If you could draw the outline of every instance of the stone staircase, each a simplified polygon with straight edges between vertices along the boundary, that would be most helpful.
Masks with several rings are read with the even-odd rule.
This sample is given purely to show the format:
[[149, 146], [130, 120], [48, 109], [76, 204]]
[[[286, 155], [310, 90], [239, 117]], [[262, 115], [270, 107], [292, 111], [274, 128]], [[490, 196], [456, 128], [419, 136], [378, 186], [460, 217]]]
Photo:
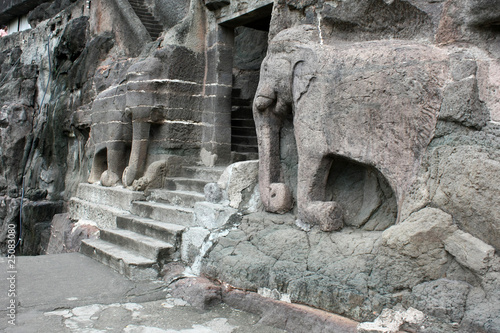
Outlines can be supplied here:
[[121, 187], [107, 187], [83, 183], [79, 185], [76, 197], [70, 199], [70, 210], [72, 219], [93, 221], [100, 229], [100, 239], [84, 240], [81, 246], [81, 252], [111, 267], [129, 278], [140, 280], [157, 278], [162, 266], [166, 263], [180, 259], [180, 249], [183, 233], [187, 228], [195, 226], [193, 205], [197, 202], [205, 200], [203, 192], [205, 184], [217, 181], [224, 170], [223, 168], [183, 167], [182, 177], [174, 177], [166, 179], [166, 188], [150, 190], [145, 193], [128, 190]]
[[145, 5], [144, 0], [129, 0], [129, 4], [130, 3], [134, 11], [141, 21], [150, 35], [153, 41], [156, 40], [163, 31], [163, 27], [161, 23], [154, 17], [149, 8]]

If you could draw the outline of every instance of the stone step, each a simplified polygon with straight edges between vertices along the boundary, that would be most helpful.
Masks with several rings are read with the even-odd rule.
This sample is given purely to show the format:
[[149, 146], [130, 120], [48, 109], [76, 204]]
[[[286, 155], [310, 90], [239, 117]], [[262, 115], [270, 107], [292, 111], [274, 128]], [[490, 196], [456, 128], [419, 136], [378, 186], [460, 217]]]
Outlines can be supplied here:
[[253, 127], [244, 127], [232, 126], [232, 135], [235, 136], [245, 136], [256, 137], [256, 130], [255, 126]]
[[152, 16], [148, 9], [145, 8], [135, 7], [133, 8], [136, 13], [138, 16], [140, 15], [147, 16], [145, 15]]
[[164, 241], [129, 230], [121, 229], [104, 229], [100, 231], [100, 239], [137, 252], [147, 258], [160, 262], [169, 257], [169, 254], [173, 252], [173, 245]]
[[132, 191], [122, 187], [105, 187], [100, 185], [84, 183], [79, 183], [77, 191], [77, 197], [86, 201], [98, 204], [110, 206], [119, 209], [128, 211], [131, 207], [131, 202], [141, 200], [145, 200], [145, 196], [143, 192], [136, 191]]
[[253, 119], [253, 114], [252, 107], [248, 106], [239, 106], [232, 109], [231, 114], [231, 118], [234, 119]]
[[235, 152], [244, 153], [252, 153], [257, 154], [258, 152], [258, 146], [256, 145], [251, 145], [237, 144], [235, 143], [231, 145], [231, 150]]
[[130, 1], [131, 6], [135, 9], [149, 10], [148, 9], [148, 8], [145, 4], [140, 2]]
[[152, 280], [158, 278], [159, 268], [158, 263], [154, 260], [149, 259], [135, 252], [118, 246], [100, 239], [88, 239], [82, 241], [81, 245], [80, 252], [112, 268], [121, 274], [126, 276], [131, 279], [138, 280]]
[[128, 216], [117, 216], [117, 227], [123, 229], [132, 231], [170, 243], [177, 249], [180, 244], [182, 233], [186, 228], [180, 225], [158, 221], [148, 218], [130, 215]]
[[187, 191], [191, 191], [200, 193], [204, 193], [204, 186], [211, 181], [202, 179], [177, 177], [173, 177], [165, 180], [164, 187], [169, 190]]
[[162, 203], [150, 202], [142, 201], [138, 201], [133, 203], [131, 212], [137, 216], [150, 218], [158, 221], [181, 225], [182, 226], [195, 226], [194, 219], [193, 209], [174, 206], [168, 204]]
[[182, 171], [185, 178], [203, 179], [211, 182], [217, 182], [224, 171], [226, 167], [211, 167], [191, 166], [187, 166], [182, 169]]
[[233, 143], [237, 144], [250, 145], [255, 145], [255, 147], [258, 143], [257, 138], [257, 136], [245, 136], [235, 135], [231, 135], [231, 139]]
[[196, 202], [205, 201], [205, 195], [198, 192], [190, 191], [182, 191], [159, 189], [155, 189], [150, 191], [149, 200], [157, 202], [162, 202], [167, 203], [173, 205], [184, 207], [188, 207], [192, 208]]
[[232, 163], [244, 161], [257, 160], [258, 158], [258, 153], [256, 152], [244, 152], [232, 151], [231, 154], [231, 161]]
[[144, 25], [150, 27], [157, 27], [161, 28], [159, 21], [158, 21], [151, 15], [141, 15], [141, 18]]
[[138, 15], [142, 13], [149, 13], [149, 12], [148, 8], [142, 5], [131, 4], [133, 9]]
[[232, 106], [245, 107], [251, 107], [253, 101], [252, 100], [236, 97], [232, 97], [231, 102], [232, 102]]
[[232, 118], [231, 123], [232, 128], [237, 127], [247, 127], [256, 129], [255, 128], [255, 123], [253, 119], [233, 119]]
[[100, 229], [107, 228], [111, 229], [116, 228], [116, 216], [122, 215], [126, 215], [129, 213], [124, 210], [115, 208], [105, 205], [90, 202], [79, 198], [74, 197], [69, 200], [69, 206], [70, 218], [77, 220], [89, 220], [95, 222]]

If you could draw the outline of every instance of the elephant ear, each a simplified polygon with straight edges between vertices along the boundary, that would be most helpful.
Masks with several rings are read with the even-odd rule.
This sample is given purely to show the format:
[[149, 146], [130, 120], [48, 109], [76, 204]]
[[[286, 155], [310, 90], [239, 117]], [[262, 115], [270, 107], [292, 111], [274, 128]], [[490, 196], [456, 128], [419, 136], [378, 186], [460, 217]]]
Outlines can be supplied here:
[[311, 82], [316, 78], [314, 69], [311, 66], [309, 61], [301, 60], [295, 64], [293, 72], [292, 81], [292, 93], [294, 104], [298, 103], [303, 95], [306, 94], [309, 89]]

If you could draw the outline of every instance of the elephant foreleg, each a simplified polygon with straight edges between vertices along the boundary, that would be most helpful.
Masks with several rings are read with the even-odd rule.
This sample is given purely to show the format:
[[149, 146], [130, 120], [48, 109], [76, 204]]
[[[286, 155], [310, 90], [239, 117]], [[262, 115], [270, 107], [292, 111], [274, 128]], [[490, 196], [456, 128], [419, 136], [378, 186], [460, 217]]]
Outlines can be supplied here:
[[125, 186], [131, 186], [134, 180], [141, 176], [144, 172], [145, 164], [147, 155], [149, 139], [150, 125], [151, 124], [147, 122], [135, 121], [133, 123], [133, 137], [130, 157], [128, 165], [125, 169], [123, 173], [122, 181]]
[[317, 157], [306, 156], [299, 161], [297, 199], [299, 217], [304, 221], [318, 225], [322, 231], [330, 231], [342, 229], [343, 224], [343, 216], [341, 208], [336, 202], [330, 201], [325, 201], [325, 191], [329, 173], [332, 162], [332, 159], [324, 157], [317, 158]]

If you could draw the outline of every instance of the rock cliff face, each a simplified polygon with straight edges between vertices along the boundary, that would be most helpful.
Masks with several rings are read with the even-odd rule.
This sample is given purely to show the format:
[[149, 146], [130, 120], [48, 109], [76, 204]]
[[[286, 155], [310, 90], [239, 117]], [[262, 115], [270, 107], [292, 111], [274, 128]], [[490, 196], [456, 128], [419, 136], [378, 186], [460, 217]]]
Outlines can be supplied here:
[[[50, 225], [61, 225], [67, 234], [71, 223], [60, 216], [79, 183], [89, 181], [107, 186], [122, 185], [130, 189], [147, 190], [162, 187], [165, 174], [175, 175], [182, 165], [228, 166], [231, 161], [231, 146], [242, 145], [255, 149], [255, 137], [231, 141], [231, 110], [246, 113], [255, 90], [254, 113], [259, 137], [260, 171], [256, 161], [230, 165], [217, 184], [206, 187], [207, 201], [194, 205], [197, 227], [187, 230], [182, 237], [182, 259], [204, 274], [245, 290], [269, 290], [277, 298], [314, 306], [362, 321], [372, 320], [386, 308], [414, 307], [428, 316], [422, 326], [406, 328], [421, 332], [500, 332], [500, 112], [500, 1], [352, 0], [147, 1], [96, 0], [89, 9], [85, 1], [61, 1], [49, 9], [42, 7], [31, 13], [34, 29], [0, 38], [0, 252], [4, 254], [8, 224], [15, 224], [23, 237], [18, 254], [37, 254], [56, 251], [57, 246], [78, 247], [63, 240], [50, 240]], [[152, 28], [134, 7], [162, 20], [164, 30], [156, 40], [151, 39]], [[235, 122], [242, 134], [249, 127], [250, 113]], [[258, 88], [255, 74], [266, 52]], [[274, 199], [274, 210], [285, 214], [263, 212]]]

